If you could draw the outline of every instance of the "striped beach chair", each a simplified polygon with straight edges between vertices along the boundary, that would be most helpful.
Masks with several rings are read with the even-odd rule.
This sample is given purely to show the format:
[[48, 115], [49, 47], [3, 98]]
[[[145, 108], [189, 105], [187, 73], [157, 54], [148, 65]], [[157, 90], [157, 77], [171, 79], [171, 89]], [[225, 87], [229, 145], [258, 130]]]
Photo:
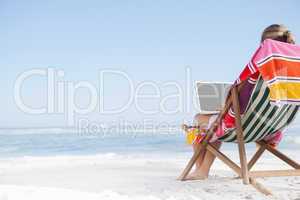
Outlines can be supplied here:
[[[266, 137], [276, 133], [278, 131], [282, 130], [292, 122], [296, 115], [298, 111], [299, 105], [289, 105], [287, 104], [278, 106], [273, 104], [269, 101], [269, 95], [270, 91], [261, 77], [260, 76], [253, 91], [247, 108], [245, 114], [241, 116], [241, 123], [243, 131], [243, 139], [245, 143], [260, 141]], [[235, 128], [230, 130], [223, 136], [219, 138], [220, 141], [225, 142], [237, 142], [237, 129]]]
[[[290, 51], [285, 51], [285, 48], [291, 48], [288, 45], [272, 41], [267, 41], [262, 48], [257, 51], [254, 57], [264, 58], [263, 62], [256, 62], [257, 71], [248, 68], [253, 68], [253, 63], [248, 65], [238, 80], [232, 87], [229, 93], [228, 101], [212, 127], [208, 130], [204, 140], [198, 146], [189, 162], [178, 179], [184, 181], [199, 157], [206, 150], [212, 153], [234, 171], [239, 177], [243, 179], [243, 183], [252, 185], [261, 192], [267, 195], [273, 194], [267, 189], [257, 182], [255, 178], [262, 177], [295, 176], [300, 176], [300, 164], [278, 150], [264, 141], [264, 138], [284, 129], [294, 120], [299, 109], [300, 92], [299, 88], [300, 72], [300, 47], [292, 47]], [[221, 120], [231, 107], [233, 108], [235, 119], [235, 128], [226, 131], [224, 135], [217, 139], [223, 142], [234, 142], [238, 144], [239, 155], [240, 159], [240, 165], [237, 164], [219, 150], [212, 146], [209, 142]], [[289, 170], [274, 170], [252, 171], [253, 167], [265, 151], [267, 151], [279, 158], [293, 168]], [[248, 70], [252, 74], [259, 70], [260, 74], [252, 93], [244, 114], [240, 115], [239, 93], [243, 88], [244, 82], [248, 80], [244, 72]], [[247, 162], [245, 143], [254, 142], [259, 146], [251, 159]], [[297, 54], [299, 58], [295, 59], [290, 56], [282, 56], [285, 52]], [[275, 51], [281, 48], [283, 53], [279, 56], [278, 52], [273, 53], [271, 45], [276, 45]], [[275, 73], [266, 75], [265, 71]], [[274, 81], [280, 80], [275, 86]], [[283, 72], [282, 66], [287, 66]], [[281, 101], [281, 104], [274, 103], [274, 99], [277, 103]], [[278, 88], [283, 90], [278, 92]], [[285, 61], [285, 65], [281, 64]], [[292, 73], [294, 77], [290, 77]], [[253, 58], [250, 63], [254, 60]]]

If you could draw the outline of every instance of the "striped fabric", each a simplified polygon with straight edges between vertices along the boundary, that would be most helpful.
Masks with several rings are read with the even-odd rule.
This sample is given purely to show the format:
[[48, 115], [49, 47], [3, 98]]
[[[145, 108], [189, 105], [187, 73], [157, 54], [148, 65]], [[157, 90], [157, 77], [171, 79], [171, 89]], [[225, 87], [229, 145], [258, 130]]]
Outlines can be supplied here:
[[263, 78], [266, 82], [270, 90], [270, 101], [275, 102], [279, 104], [293, 104], [300, 105], [300, 46], [281, 42], [269, 39], [268, 39], [263, 42], [250, 61], [242, 73], [237, 81], [238, 82], [248, 79], [251, 75], [257, 72], [261, 74]]
[[[295, 117], [299, 106], [291, 104], [287, 104], [280, 106], [271, 104], [269, 97], [270, 97], [270, 90], [267, 86], [266, 82], [263, 80], [262, 76], [260, 76], [252, 93], [246, 111], [242, 116], [242, 125], [244, 137], [244, 141], [247, 143], [249, 142], [262, 140], [264, 138], [281, 130], [291, 123]], [[223, 136], [219, 138], [220, 141], [229, 142], [236, 142], [237, 138], [235, 128], [234, 128], [227, 131]]]

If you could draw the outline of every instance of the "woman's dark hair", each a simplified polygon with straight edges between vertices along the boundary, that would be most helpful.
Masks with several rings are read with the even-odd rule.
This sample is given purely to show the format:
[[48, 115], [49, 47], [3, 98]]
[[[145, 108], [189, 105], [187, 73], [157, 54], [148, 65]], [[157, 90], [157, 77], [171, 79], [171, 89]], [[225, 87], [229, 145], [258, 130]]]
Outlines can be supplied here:
[[266, 39], [271, 39], [279, 41], [288, 43], [295, 44], [295, 39], [292, 33], [288, 30], [286, 26], [278, 24], [273, 24], [269, 26], [263, 31], [261, 38], [261, 42], [262, 42]]

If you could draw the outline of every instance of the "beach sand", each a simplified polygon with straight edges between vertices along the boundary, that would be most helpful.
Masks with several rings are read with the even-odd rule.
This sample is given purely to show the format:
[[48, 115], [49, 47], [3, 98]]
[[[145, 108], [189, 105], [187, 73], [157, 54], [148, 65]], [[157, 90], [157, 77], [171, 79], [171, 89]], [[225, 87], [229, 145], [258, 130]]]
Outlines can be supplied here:
[[[165, 199], [169, 200], [190, 199], [218, 199], [223, 200], [230, 199], [300, 199], [300, 177], [256, 179], [261, 183], [274, 192], [274, 197], [267, 197], [259, 193], [251, 186], [246, 186], [241, 184], [241, 180], [234, 179], [235, 174], [228, 169], [225, 165], [218, 161], [214, 165], [210, 176], [208, 180], [202, 181], [182, 182], [175, 180], [182, 170], [190, 155], [186, 153], [181, 155], [174, 156], [160, 155], [119, 155], [107, 153], [109, 154], [84, 156], [30, 157], [0, 159], [0, 200], [42, 200], [76, 199], [92, 200], [96, 199], [107, 200], [147, 199], [152, 200]], [[287, 166], [271, 156], [264, 156], [264, 160], [258, 164], [258, 169], [263, 168], [267, 169], [276, 166], [277, 169], [287, 168]], [[299, 160], [300, 156], [299, 151], [292, 151], [288, 153], [294, 158]], [[234, 159], [238, 159], [236, 153], [228, 152]]]

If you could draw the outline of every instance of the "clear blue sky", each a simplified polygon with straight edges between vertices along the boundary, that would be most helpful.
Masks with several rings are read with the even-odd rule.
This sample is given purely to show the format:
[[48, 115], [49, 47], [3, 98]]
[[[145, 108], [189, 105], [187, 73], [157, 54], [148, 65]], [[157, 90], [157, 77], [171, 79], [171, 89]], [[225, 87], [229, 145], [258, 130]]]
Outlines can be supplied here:
[[[2, 71], [1, 79], [0, 120], [0, 127], [36, 127], [63, 126], [67, 125], [64, 114], [51, 114], [29, 115], [20, 111], [15, 104], [13, 93], [14, 82], [20, 73], [33, 68], [44, 68], [51, 67], [65, 71], [64, 81], [79, 81], [84, 80], [97, 84], [99, 70], [106, 69], [122, 70], [128, 74], [136, 86], [144, 81], [152, 81], [159, 85], [163, 96], [167, 95], [175, 89], [162, 86], [167, 81], [177, 81], [184, 87], [185, 67], [189, 65], [192, 73], [192, 80], [209, 80], [230, 81], [234, 80], [259, 44], [259, 38], [262, 31], [265, 27], [273, 23], [282, 23], [288, 26], [295, 35], [300, 39], [299, 9], [300, 5], [299, 1], [226, 1], [205, 1], [189, 0], [185, 1], [125, 0], [106, 1], [96, 0], [75, 1], [67, 0], [56, 0], [46, 1], [30, 0], [26, 1], [0, 0], [0, 41], [1, 45], [0, 54], [0, 64]], [[162, 121], [174, 122], [192, 117], [196, 110], [185, 111], [170, 115], [161, 113], [147, 115], [139, 113], [133, 105], [124, 112], [114, 115], [103, 115], [96, 111], [84, 116], [93, 120], [107, 122], [116, 119], [125, 118], [131, 121], [140, 121], [145, 118], [150, 118], [157, 122]], [[24, 83], [23, 97], [29, 105], [39, 107], [46, 105], [45, 91], [46, 85], [44, 77], [36, 77]], [[121, 80], [117, 77], [111, 77], [107, 79], [105, 99], [107, 108], [113, 108], [123, 102], [128, 92], [125, 80]], [[81, 90], [78, 94], [77, 103], [84, 107], [87, 101], [85, 92]], [[144, 100], [143, 106], [154, 109], [158, 105], [158, 101]], [[153, 93], [151, 87], [143, 93]], [[171, 107], [177, 103], [171, 101], [167, 103]], [[185, 100], [183, 104], [191, 103]]]

